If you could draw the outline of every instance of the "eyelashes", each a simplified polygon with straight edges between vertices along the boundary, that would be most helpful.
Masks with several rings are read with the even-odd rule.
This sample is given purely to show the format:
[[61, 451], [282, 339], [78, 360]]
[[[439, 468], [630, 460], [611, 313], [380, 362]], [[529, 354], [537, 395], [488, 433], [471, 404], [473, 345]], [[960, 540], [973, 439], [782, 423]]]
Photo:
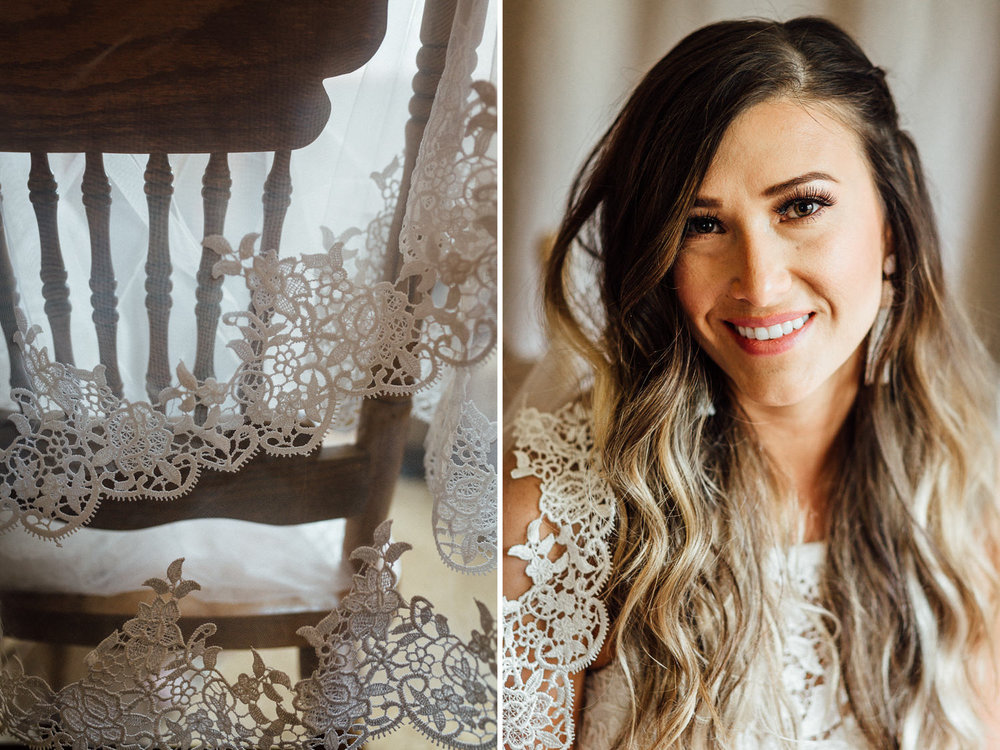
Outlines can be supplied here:
[[721, 223], [719, 217], [713, 214], [699, 214], [699, 215], [688, 218], [685, 225], [684, 237], [689, 237], [693, 235], [700, 235], [717, 233], [721, 233]]
[[[773, 210], [784, 222], [811, 223], [827, 208], [833, 206], [836, 202], [835, 198], [828, 190], [818, 187], [799, 186], [783, 196]], [[716, 213], [701, 213], [687, 218], [684, 233], [685, 239], [707, 235], [725, 233], [725, 225]]]
[[[793, 209], [796, 215], [791, 218], [798, 220], [813, 218], [825, 208], [832, 206], [836, 202], [831, 193], [821, 188], [805, 189], [798, 188], [790, 195], [785, 197], [782, 204], [774, 211], [780, 216], [787, 216]], [[814, 207], [810, 210], [806, 206]]]

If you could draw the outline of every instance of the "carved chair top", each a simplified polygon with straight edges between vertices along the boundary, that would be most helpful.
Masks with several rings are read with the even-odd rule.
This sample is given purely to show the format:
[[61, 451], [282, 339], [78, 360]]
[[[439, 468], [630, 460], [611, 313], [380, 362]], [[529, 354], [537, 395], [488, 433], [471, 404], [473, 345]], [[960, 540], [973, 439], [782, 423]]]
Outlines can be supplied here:
[[0, 8], [0, 151], [139, 153], [194, 153], [264, 151], [301, 148], [317, 137], [329, 117], [330, 105], [321, 80], [355, 70], [370, 59], [385, 35], [387, 0], [132, 0], [68, 0], [40, 3], [30, 0], [5, 0]]

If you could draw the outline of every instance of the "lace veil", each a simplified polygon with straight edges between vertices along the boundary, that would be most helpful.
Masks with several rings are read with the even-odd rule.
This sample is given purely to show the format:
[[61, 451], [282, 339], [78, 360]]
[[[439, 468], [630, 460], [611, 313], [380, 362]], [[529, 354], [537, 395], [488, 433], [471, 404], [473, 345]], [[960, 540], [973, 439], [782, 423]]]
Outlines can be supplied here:
[[[167, 502], [188, 492], [205, 469], [236, 470], [255, 452], [296, 453], [314, 450], [329, 432], [353, 430], [362, 398], [383, 394], [414, 394], [416, 414], [429, 423], [425, 468], [435, 504], [429, 539], [408, 528], [409, 541], [435, 544], [445, 565], [466, 573], [490, 572], [496, 565], [496, 442], [494, 356], [497, 333], [496, 236], [497, 203], [495, 54], [496, 9], [485, 0], [458, 0], [445, 67], [410, 186], [395, 279], [380, 279], [381, 257], [401, 179], [400, 162], [408, 85], [418, 42], [420, 8], [390, 3], [388, 36], [375, 60], [356, 74], [325, 82], [335, 101], [357, 102], [333, 118], [316, 143], [292, 155], [292, 170], [303, 199], [288, 212], [281, 254], [258, 251], [251, 210], [235, 212], [224, 236], [204, 239], [221, 256], [211, 273], [223, 279], [223, 311], [216, 377], [200, 383], [183, 353], [166, 388], [151, 402], [139, 381], [125, 379], [118, 396], [104, 367], [78, 352], [76, 368], [54, 361], [40, 295], [19, 275], [15, 296], [17, 357], [0, 354], [0, 376], [21, 378], [8, 403], [18, 435], [0, 455], [0, 545], [10, 550], [57, 546], [85, 533], [98, 504], [151, 495]], [[144, 582], [156, 597], [88, 657], [89, 677], [56, 692], [0, 648], [0, 730], [38, 747], [105, 745], [124, 747], [206, 746], [355, 747], [408, 721], [440, 744], [455, 747], [494, 747], [496, 734], [495, 631], [489, 609], [480, 604], [481, 628], [465, 641], [451, 633], [445, 617], [421, 596], [406, 602], [397, 591], [394, 567], [409, 545], [391, 540], [387, 523], [354, 556], [361, 569], [327, 618], [301, 633], [319, 656], [320, 669], [294, 684], [255, 654], [253, 670], [232, 684], [218, 673], [212, 626], [183, 634], [177, 624], [186, 597], [200, 589], [177, 560]], [[2, 216], [13, 268], [30, 267], [32, 211], [7, 187], [26, 182], [26, 155], [0, 156], [5, 201]], [[128, 238], [140, 235], [141, 169], [135, 156], [107, 160], [116, 205], [132, 206], [113, 230]], [[267, 159], [251, 153], [233, 161], [234, 206], [257, 204]], [[374, 127], [360, 115], [372, 106], [397, 145], [347, 148]], [[200, 255], [201, 240], [179, 205], [171, 213], [171, 235]], [[83, 155], [59, 155], [52, 162], [68, 195], [83, 172]], [[64, 239], [88, 236], [80, 208], [65, 219]], [[195, 156], [174, 162], [178, 185], [202, 171]], [[174, 280], [180, 294], [192, 294], [196, 258]], [[119, 280], [123, 302], [137, 284], [141, 268]], [[172, 352], [190, 351], [181, 325]], [[267, 556], [246, 558], [267, 578]], [[140, 330], [133, 350], [145, 351]], [[136, 589], [140, 580], [117, 583]]]

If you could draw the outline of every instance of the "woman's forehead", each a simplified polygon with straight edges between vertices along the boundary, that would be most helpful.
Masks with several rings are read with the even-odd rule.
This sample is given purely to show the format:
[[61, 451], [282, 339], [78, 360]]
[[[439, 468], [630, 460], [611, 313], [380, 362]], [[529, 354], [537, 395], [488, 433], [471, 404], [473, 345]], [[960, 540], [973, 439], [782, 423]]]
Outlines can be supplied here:
[[807, 103], [791, 98], [778, 98], [755, 104], [735, 118], [725, 133], [697, 193], [700, 199], [713, 199], [715, 192], [745, 191], [758, 196], [769, 197], [776, 187], [803, 175], [822, 175], [835, 181], [856, 179], [868, 176], [868, 164], [860, 138], [827, 103]]

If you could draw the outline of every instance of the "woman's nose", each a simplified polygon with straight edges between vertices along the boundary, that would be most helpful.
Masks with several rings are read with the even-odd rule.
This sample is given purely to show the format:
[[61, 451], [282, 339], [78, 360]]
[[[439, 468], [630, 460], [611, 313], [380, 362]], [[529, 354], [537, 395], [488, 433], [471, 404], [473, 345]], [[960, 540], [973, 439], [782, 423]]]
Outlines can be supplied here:
[[765, 231], [743, 231], [738, 238], [734, 250], [736, 257], [735, 272], [730, 284], [730, 295], [734, 298], [748, 303], [754, 307], [763, 308], [770, 307], [780, 303], [791, 287], [792, 276], [788, 264], [787, 249], [781, 239]]

